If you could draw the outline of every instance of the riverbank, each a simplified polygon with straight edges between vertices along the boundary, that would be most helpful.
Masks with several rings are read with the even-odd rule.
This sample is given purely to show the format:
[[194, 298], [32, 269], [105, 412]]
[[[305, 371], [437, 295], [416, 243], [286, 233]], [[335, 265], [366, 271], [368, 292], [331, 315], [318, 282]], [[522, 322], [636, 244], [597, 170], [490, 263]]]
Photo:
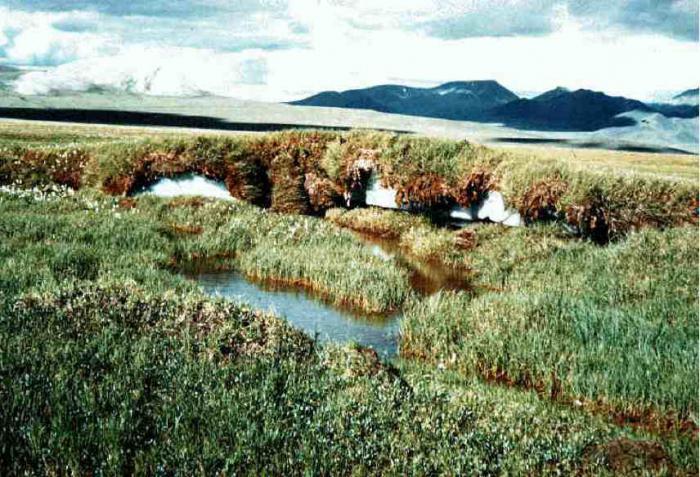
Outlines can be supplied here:
[[[282, 214], [237, 200], [106, 195], [105, 178], [127, 177], [105, 171], [134, 166], [131, 140], [105, 154], [67, 144], [38, 149], [15, 143], [1, 168], [6, 182], [0, 193], [0, 395], [0, 467], [11, 473], [25, 472], [346, 474], [351, 469], [360, 474], [470, 473], [475, 474], [692, 474], [698, 472], [696, 404], [692, 394], [697, 388], [697, 233], [692, 208], [679, 208], [694, 186], [661, 179], [620, 178], [627, 185], [650, 186], [635, 196], [646, 218], [670, 211], [675, 215], [616, 232], [604, 246], [563, 229], [564, 218], [513, 229], [490, 223], [470, 230], [469, 240], [447, 242], [462, 232], [438, 227], [424, 216], [368, 209], [330, 212], [328, 221], [313, 210], [312, 195], [290, 187], [286, 178], [270, 191], [270, 201], [290, 206], [307, 202], [309, 215]], [[382, 311], [401, 309], [406, 314], [400, 330], [400, 360], [383, 363], [372, 350], [345, 344], [321, 344], [271, 314], [210, 297], [178, 272], [183, 265], [207, 258], [251, 277], [281, 277], [292, 283], [313, 283], [330, 304]], [[469, 290], [421, 294], [412, 289], [410, 272], [396, 260], [383, 258], [353, 234], [330, 222], [382, 231], [403, 249], [425, 257], [453, 252], [471, 279]], [[166, 153], [144, 170], [172, 176], [195, 163], [203, 175], [222, 165], [219, 146], [236, 143], [196, 141], [199, 157]], [[627, 217], [633, 200], [612, 201], [616, 178], [597, 186], [609, 205], [623, 208], [605, 217]], [[306, 143], [297, 143], [292, 161], [285, 146], [276, 150], [292, 173], [303, 169], [303, 160]], [[78, 191], [54, 184], [79, 179]], [[232, 188], [255, 198], [260, 189]], [[435, 164], [424, 164], [415, 170], [434, 170]]]

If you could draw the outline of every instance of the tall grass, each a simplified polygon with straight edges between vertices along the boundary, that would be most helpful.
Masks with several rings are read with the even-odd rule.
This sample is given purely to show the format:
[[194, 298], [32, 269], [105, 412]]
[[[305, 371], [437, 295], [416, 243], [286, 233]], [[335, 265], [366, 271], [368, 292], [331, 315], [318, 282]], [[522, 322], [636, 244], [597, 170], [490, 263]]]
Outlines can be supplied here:
[[566, 222], [582, 235], [603, 243], [621, 238], [630, 231], [646, 227], [663, 228], [697, 220], [698, 187], [692, 182], [605, 171], [590, 171], [550, 157], [543, 159], [511, 155], [468, 143], [370, 132], [333, 133], [329, 132], [287, 132], [258, 136], [188, 136], [100, 143], [34, 149], [20, 143], [0, 150], [0, 183], [20, 182], [28, 186], [55, 183], [78, 187], [96, 187], [113, 194], [127, 194], [161, 177], [194, 171], [223, 181], [235, 197], [285, 213], [322, 214], [328, 209], [342, 205], [362, 186], [370, 170], [379, 171], [385, 184], [397, 188], [397, 201], [419, 209], [446, 209], [455, 205], [467, 206], [482, 199], [488, 190], [501, 190], [511, 206], [516, 207], [527, 220], [553, 219]]
[[564, 241], [546, 229], [503, 231], [500, 237], [492, 234], [489, 242], [479, 237], [472, 264], [482, 291], [476, 299], [460, 293], [444, 293], [416, 303], [406, 312], [402, 327], [401, 353], [442, 362], [464, 373], [535, 388], [553, 398], [578, 399], [593, 408], [601, 408], [635, 419], [665, 421], [668, 413], [672, 420], [693, 420], [697, 413], [698, 248], [698, 232], [694, 226], [660, 232], [649, 230], [631, 235], [620, 243], [603, 248], [587, 243]]
[[[303, 286], [335, 303], [348, 305], [367, 313], [385, 313], [398, 309], [410, 294], [409, 274], [393, 262], [381, 261], [348, 232], [342, 231], [319, 219], [270, 213], [242, 202], [227, 203], [203, 199], [170, 201], [149, 197], [143, 197], [125, 202], [98, 195], [79, 193], [52, 203], [9, 195], [0, 196], [3, 242], [13, 249], [11, 264], [38, 271], [46, 268], [48, 282], [52, 284], [70, 280], [75, 274], [78, 279], [99, 279], [104, 276], [125, 276], [133, 270], [157, 281], [167, 268], [178, 267], [209, 258], [219, 258], [249, 276], [262, 280]], [[42, 255], [45, 263], [58, 262], [52, 268], [42, 263]]]
[[[114, 283], [68, 287], [23, 296], [13, 304], [11, 313], [0, 313], [0, 397], [0, 469], [7, 474], [129, 474], [150, 475], [163, 473], [256, 475], [361, 474], [384, 475], [467, 473], [475, 475], [597, 473], [640, 466], [646, 473], [663, 475], [671, 469], [693, 470], [692, 442], [685, 438], [667, 443], [665, 448], [641, 434], [621, 430], [580, 413], [552, 408], [531, 395], [458, 380], [426, 368], [407, 367], [400, 371], [383, 365], [361, 349], [316, 349], [311, 341], [273, 317], [252, 312], [240, 306], [186, 294], [156, 294], [135, 286]], [[627, 462], [631, 457], [606, 451], [617, 442], [630, 442], [632, 446], [658, 448], [661, 457]]]

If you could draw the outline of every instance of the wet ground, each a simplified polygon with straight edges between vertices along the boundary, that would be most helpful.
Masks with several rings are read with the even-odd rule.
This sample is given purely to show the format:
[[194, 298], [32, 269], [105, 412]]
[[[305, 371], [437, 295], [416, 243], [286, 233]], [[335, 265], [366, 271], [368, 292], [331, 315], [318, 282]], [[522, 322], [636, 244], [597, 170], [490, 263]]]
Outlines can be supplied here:
[[[237, 271], [212, 271], [206, 269], [188, 272], [186, 276], [197, 281], [206, 293], [248, 303], [255, 308], [271, 311], [285, 318], [292, 324], [322, 342], [356, 343], [371, 347], [384, 357], [389, 358], [397, 354], [399, 330], [401, 315], [397, 314], [387, 317], [368, 316], [350, 310], [334, 307], [308, 292], [290, 287], [274, 286], [252, 282]], [[411, 287], [420, 295], [429, 295], [442, 290], [469, 290], [469, 282], [467, 274], [433, 263], [422, 262], [403, 253], [397, 240], [381, 239], [358, 234], [359, 239], [371, 248], [372, 253], [386, 260], [395, 260], [410, 272]]]

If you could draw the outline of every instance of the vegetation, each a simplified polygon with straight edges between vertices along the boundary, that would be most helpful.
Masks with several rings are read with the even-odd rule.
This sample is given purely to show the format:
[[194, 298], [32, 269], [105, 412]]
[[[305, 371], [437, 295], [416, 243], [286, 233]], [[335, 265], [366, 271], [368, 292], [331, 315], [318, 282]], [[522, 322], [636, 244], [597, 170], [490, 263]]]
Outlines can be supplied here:
[[[369, 133], [288, 133], [262, 136], [126, 138], [108, 132], [84, 136], [69, 130], [53, 144], [42, 132], [4, 134], [0, 134], [0, 256], [0, 473], [5, 474], [270, 474], [681, 475], [697, 473], [698, 263], [695, 183], [605, 174], [572, 168], [557, 160], [528, 161], [463, 143]], [[371, 350], [356, 346], [322, 346], [276, 317], [204, 295], [177, 271], [206, 259], [220, 268], [234, 267], [251, 278], [304, 287], [337, 306], [351, 306], [372, 314], [403, 310], [401, 359], [387, 365]], [[378, 170], [405, 202], [428, 212], [478, 199], [485, 190], [497, 188], [535, 224], [514, 230], [494, 225], [456, 232], [434, 226], [425, 216], [368, 209], [346, 211], [338, 207], [353, 199], [372, 170]], [[410, 289], [409, 273], [394, 260], [382, 260], [339, 226], [395, 240], [410, 255], [471, 271], [474, 290], [421, 297]], [[246, 201], [225, 202], [192, 197], [170, 199], [128, 195], [156, 178], [194, 171], [224, 181], [231, 194]], [[563, 221], [589, 239], [574, 238], [558, 224]]]
[[475, 298], [462, 293], [442, 293], [416, 303], [406, 312], [402, 326], [401, 354], [441, 363], [464, 374], [535, 389], [550, 399], [572, 402], [633, 422], [696, 429], [698, 380], [697, 365], [698, 295], [698, 233], [696, 227], [677, 228], [662, 232], [650, 230], [630, 235], [625, 241], [603, 248], [580, 242], [563, 239], [552, 226], [517, 230], [477, 230], [477, 244], [472, 261], [480, 294]]
[[464, 238], [468, 231], [456, 232], [449, 231], [432, 225], [428, 219], [423, 216], [372, 208], [350, 209], [350, 210], [335, 208], [327, 211], [326, 219], [341, 227], [356, 231], [374, 237], [397, 240], [401, 249], [407, 254], [423, 262], [438, 264], [444, 267], [459, 269], [468, 269], [468, 258], [463, 249], [470, 248], [464, 243]]
[[[6, 473], [207, 474], [334, 474], [519, 473], [557, 474], [579, 470], [594, 474], [623, 466], [663, 473], [687, 464], [688, 445], [680, 441], [667, 449], [580, 413], [550, 408], [531, 395], [488, 387], [475, 382], [456, 383], [422, 369], [398, 372], [377, 362], [376, 356], [352, 348], [315, 350], [313, 343], [278, 320], [232, 305], [191, 296], [156, 296], [130, 287], [82, 287], [23, 297], [2, 320], [3, 347], [0, 368], [3, 394], [0, 465]], [[658, 451], [658, 458], [629, 452], [621, 458], [605, 449], [626, 439], [635, 447], [650, 446]]]
[[429, 221], [423, 216], [401, 212], [397, 212], [371, 207], [352, 209], [337, 208], [329, 209], [326, 213], [325, 218], [339, 226], [380, 238], [397, 239], [413, 227], [425, 227], [430, 225]]
[[[25, 275], [20, 270], [32, 270], [33, 283], [25, 283], [24, 288], [37, 283], [60, 284], [72, 278], [100, 280], [114, 276], [142, 276], [138, 283], [173, 283], [165, 268], [182, 268], [192, 261], [219, 258], [219, 266], [236, 267], [251, 278], [291, 285], [301, 285], [335, 304], [351, 306], [367, 313], [386, 313], [399, 307], [410, 293], [407, 272], [392, 262], [384, 261], [374, 256], [348, 233], [314, 218], [270, 213], [242, 202], [229, 203], [202, 199], [175, 200], [168, 202], [150, 197], [119, 199], [88, 193], [58, 193], [48, 196], [43, 192], [21, 192], [0, 197], [1, 235], [5, 251], [12, 259], [7, 266], [8, 281], [22, 282], [15, 278]], [[55, 255], [66, 263], [57, 273], [46, 262]], [[75, 269], [75, 262], [83, 264]]]
[[691, 182], [581, 170], [558, 160], [526, 160], [467, 143], [369, 132], [336, 133], [328, 132], [286, 132], [259, 136], [208, 136], [110, 142], [89, 142], [84, 146], [31, 148], [15, 143], [0, 150], [0, 183], [17, 183], [27, 186], [54, 183], [76, 187], [92, 186], [114, 195], [130, 194], [158, 178], [193, 172], [224, 181], [233, 196], [283, 213], [322, 214], [328, 209], [357, 200], [372, 171], [379, 172], [384, 184], [397, 190], [397, 200], [404, 205], [423, 210], [443, 209], [457, 205], [467, 206], [480, 200], [488, 190], [501, 190], [510, 204], [528, 220], [553, 219], [568, 223], [575, 231], [600, 243], [620, 238], [630, 231], [649, 226], [663, 228], [697, 220], [697, 185]]

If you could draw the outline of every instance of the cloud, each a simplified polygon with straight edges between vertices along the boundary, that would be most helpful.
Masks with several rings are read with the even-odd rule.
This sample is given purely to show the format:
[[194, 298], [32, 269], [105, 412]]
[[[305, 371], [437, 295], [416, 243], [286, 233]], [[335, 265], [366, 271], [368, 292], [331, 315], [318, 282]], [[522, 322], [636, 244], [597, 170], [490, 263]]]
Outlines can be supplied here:
[[317, 16], [320, 6], [331, 12], [334, 17], [357, 28], [366, 30], [390, 28], [424, 33], [438, 38], [453, 39], [492, 36], [538, 36], [556, 31], [562, 16], [570, 15], [590, 31], [597, 31], [603, 28], [614, 28], [621, 34], [652, 33], [684, 40], [698, 41], [698, 0], [620, 0], [612, 2], [604, 0], [387, 0], [379, 2], [372, 0], [326, 0], [311, 8], [307, 0], [291, 0], [289, 10], [300, 18]]
[[177, 96], [207, 94], [243, 97], [259, 97], [264, 94], [267, 74], [266, 61], [262, 52], [252, 50], [244, 53], [221, 53], [208, 50], [180, 48], [127, 48], [114, 56], [84, 59], [42, 71], [32, 71], [19, 78], [15, 84], [16, 91], [21, 94], [46, 94], [58, 91], [83, 91], [95, 87], [108, 88], [142, 94]]
[[[426, 85], [461, 79], [495, 79], [518, 91], [540, 91], [554, 86], [583, 87], [643, 98], [658, 90], [685, 89], [698, 83], [698, 73], [691, 67], [699, 61], [697, 43], [688, 41], [686, 34], [661, 34], [657, 32], [694, 8], [689, 2], [673, 2], [666, 16], [643, 0], [624, 0], [612, 7], [598, 0], [587, 3], [562, 0], [382, 0], [262, 0], [237, 3], [211, 0], [177, 2], [191, 6], [190, 11], [160, 11], [163, 1], [99, 2], [80, 0], [69, 4], [93, 9], [77, 11], [55, 11], [65, 1], [27, 0], [24, 5], [48, 10], [28, 12], [0, 7], [0, 63], [58, 66], [20, 77], [16, 88], [24, 94], [69, 90], [84, 90], [96, 85], [148, 94], [187, 95], [203, 93], [257, 100], [287, 101], [325, 90], [338, 90], [389, 82]], [[649, 13], [633, 20], [632, 10]], [[633, 21], [652, 26], [634, 27]], [[157, 16], [146, 16], [150, 8]]]
[[616, 27], [621, 27], [634, 32], [655, 33], [683, 40], [697, 42], [699, 33], [698, 26], [698, 10], [699, 4], [697, 0], [624, 0], [612, 2], [605, 0], [570, 0], [569, 5], [569, 11], [574, 15], [587, 22], [589, 26], [597, 28]]
[[74, 10], [98, 12], [108, 15], [119, 16], [183, 17], [187, 18], [209, 16], [217, 16], [221, 14], [238, 14], [257, 13], [263, 11], [275, 11], [286, 8], [286, 0], [183, 0], [179, 1], [165, 0], [130, 0], [126, 1], [112, 0], [3, 0], [9, 8], [20, 10], [31, 11], [60, 12]]
[[419, 23], [419, 28], [433, 36], [446, 39], [454, 39], [487, 36], [532, 36], [550, 33], [557, 27], [554, 16], [557, 5], [553, 2], [546, 0], [532, 0], [515, 2], [513, 1], [472, 2], [471, 8], [445, 12], [433, 19]]
[[[6, 62], [18, 65], [44, 66], [61, 64], [83, 58], [100, 56], [114, 52], [118, 43], [114, 37], [85, 30], [88, 26], [100, 21], [97, 15], [84, 12], [38, 13], [19, 12], [0, 7], [0, 58]], [[83, 26], [83, 28], [64, 28], [70, 24]]]

